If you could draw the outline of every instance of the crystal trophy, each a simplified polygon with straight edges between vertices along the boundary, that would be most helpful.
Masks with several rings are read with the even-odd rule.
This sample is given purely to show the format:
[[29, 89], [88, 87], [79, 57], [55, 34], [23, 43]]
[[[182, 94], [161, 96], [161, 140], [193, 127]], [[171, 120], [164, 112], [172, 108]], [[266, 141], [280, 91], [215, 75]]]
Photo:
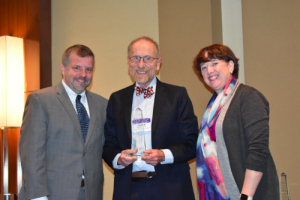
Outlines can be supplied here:
[[145, 124], [144, 123], [143, 114], [141, 109], [139, 108], [137, 108], [134, 112], [134, 117], [132, 121], [132, 129], [133, 133], [132, 136], [132, 143], [131, 145], [132, 149], [138, 149], [137, 153], [131, 155], [134, 156], [142, 156], [145, 154], [142, 152], [146, 150], [146, 145], [144, 129]]

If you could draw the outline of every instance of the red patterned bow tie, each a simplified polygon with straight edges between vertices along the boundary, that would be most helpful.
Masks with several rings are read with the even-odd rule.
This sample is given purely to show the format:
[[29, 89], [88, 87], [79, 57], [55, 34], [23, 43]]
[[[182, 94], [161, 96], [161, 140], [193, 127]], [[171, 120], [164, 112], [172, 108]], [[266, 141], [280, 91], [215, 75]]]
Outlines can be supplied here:
[[136, 94], [138, 96], [143, 93], [144, 93], [144, 99], [151, 97], [154, 93], [153, 91], [153, 87], [149, 87], [146, 89], [143, 88], [138, 86], [135, 86]]

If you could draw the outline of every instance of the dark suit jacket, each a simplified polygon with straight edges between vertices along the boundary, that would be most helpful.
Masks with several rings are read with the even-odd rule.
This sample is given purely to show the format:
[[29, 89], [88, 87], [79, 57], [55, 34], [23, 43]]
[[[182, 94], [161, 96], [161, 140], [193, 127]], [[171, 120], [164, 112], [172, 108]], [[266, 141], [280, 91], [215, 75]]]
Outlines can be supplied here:
[[[170, 149], [174, 157], [174, 164], [158, 164], [155, 169], [159, 186], [163, 199], [186, 199], [195, 199], [192, 187], [188, 161], [196, 157], [196, 143], [198, 132], [198, 127], [197, 118], [194, 114], [193, 107], [185, 88], [162, 83], [157, 78], [157, 83], [152, 123], [152, 149]], [[105, 142], [103, 156], [106, 163], [112, 168], [112, 163], [115, 156], [123, 150], [127, 149], [131, 149], [131, 114], [134, 89], [135, 84], [112, 94], [109, 100], [107, 111], [107, 120], [105, 124]], [[132, 165], [130, 165], [120, 170], [114, 170], [115, 177], [114, 184], [114, 191], [113, 198], [117, 200], [129, 198], [132, 169]]]
[[20, 153], [23, 175], [23, 184], [19, 196], [20, 200], [36, 198], [47, 195], [49, 200], [72, 200], [77, 199], [79, 194], [83, 169], [85, 173], [86, 196], [88, 200], [102, 199], [103, 185], [103, 174], [102, 155], [104, 139], [104, 133], [105, 111], [107, 104], [107, 100], [100, 96], [86, 90], [90, 113], [90, 121], [86, 141], [84, 142], [79, 121], [76, 111], [69, 98], [61, 82], [60, 84], [56, 86], [40, 90], [29, 95], [25, 107], [23, 122], [21, 129], [20, 149]]

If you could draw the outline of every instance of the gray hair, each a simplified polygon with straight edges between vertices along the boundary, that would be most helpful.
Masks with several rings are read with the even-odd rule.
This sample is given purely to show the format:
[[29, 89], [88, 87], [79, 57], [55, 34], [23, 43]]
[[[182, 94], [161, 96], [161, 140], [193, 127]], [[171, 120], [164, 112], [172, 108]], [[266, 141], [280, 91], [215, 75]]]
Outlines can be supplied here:
[[75, 45], [74, 45], [65, 50], [62, 57], [62, 62], [65, 68], [67, 66], [70, 60], [69, 59], [71, 53], [74, 52], [80, 57], [87, 57], [91, 56], [93, 59], [93, 67], [95, 63], [93, 51], [92, 53], [91, 49], [84, 45], [77, 44]]
[[129, 57], [130, 50], [133, 44], [138, 41], [143, 40], [144, 40], [148, 41], [154, 44], [156, 48], [157, 52], [157, 56], [160, 57], [160, 52], [158, 43], [156, 42], [151, 38], [147, 36], [144, 36], [137, 38], [132, 41], [131, 42], [129, 45], [127, 50], [129, 51], [127, 53]]

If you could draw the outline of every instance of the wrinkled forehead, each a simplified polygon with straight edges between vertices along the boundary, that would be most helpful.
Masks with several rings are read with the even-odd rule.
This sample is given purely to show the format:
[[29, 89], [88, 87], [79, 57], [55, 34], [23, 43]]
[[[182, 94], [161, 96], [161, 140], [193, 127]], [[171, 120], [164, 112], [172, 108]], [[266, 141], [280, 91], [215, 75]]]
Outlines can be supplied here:
[[145, 55], [152, 56], [157, 55], [157, 51], [156, 47], [152, 42], [145, 40], [139, 40], [132, 44], [131, 49], [130, 47], [129, 55], [132, 56], [136, 55], [143, 56], [147, 56]]
[[139, 40], [132, 44], [131, 49], [135, 47], [136, 48], [142, 48], [140, 47], [155, 49], [156, 51], [156, 47], [154, 43], [150, 41], [144, 39], [140, 39], [142, 40]]

